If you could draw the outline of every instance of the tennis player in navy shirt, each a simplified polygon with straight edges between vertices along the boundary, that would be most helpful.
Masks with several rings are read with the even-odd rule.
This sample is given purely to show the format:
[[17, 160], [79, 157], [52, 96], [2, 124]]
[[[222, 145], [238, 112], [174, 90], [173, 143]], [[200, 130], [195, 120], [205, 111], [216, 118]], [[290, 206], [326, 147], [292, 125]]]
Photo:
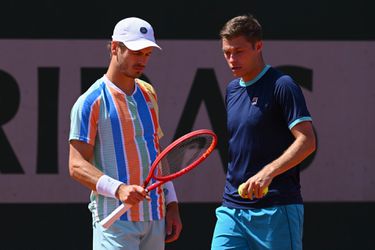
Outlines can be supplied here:
[[[212, 242], [212, 250], [234, 249], [238, 250], [275, 249], [295, 250], [302, 249], [303, 217], [303, 201], [300, 188], [299, 164], [315, 150], [316, 144], [311, 117], [301, 90], [291, 77], [266, 64], [262, 55], [262, 28], [258, 21], [250, 14], [233, 18], [226, 23], [220, 33], [224, 56], [233, 74], [236, 78], [228, 84], [226, 92], [227, 126], [229, 137], [228, 167], [222, 205], [215, 210], [217, 219]], [[238, 188], [244, 182], [242, 198], [238, 192]], [[268, 188], [268, 193], [263, 193]]]

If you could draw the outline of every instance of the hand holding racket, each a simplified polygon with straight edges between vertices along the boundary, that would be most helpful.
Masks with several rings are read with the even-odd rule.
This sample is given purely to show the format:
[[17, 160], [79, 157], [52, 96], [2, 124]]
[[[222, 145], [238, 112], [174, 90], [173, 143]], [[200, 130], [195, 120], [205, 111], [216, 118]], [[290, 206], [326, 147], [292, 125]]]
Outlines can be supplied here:
[[[211, 130], [203, 129], [191, 132], [181, 137], [172, 143], [159, 154], [151, 166], [150, 171], [144, 182], [144, 186], [147, 192], [152, 190], [167, 182], [185, 174], [203, 162], [214, 149], [217, 143], [217, 137]], [[99, 223], [105, 228], [108, 228], [128, 210], [132, 206], [123, 203]], [[154, 184], [149, 185], [151, 179], [157, 180]]]

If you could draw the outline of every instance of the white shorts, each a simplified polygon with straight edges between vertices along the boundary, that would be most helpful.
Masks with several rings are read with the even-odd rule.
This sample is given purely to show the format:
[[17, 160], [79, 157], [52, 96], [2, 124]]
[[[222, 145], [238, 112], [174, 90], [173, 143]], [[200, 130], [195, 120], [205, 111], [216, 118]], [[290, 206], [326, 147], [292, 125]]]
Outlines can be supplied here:
[[155, 221], [135, 222], [123, 221], [117, 220], [112, 226], [107, 229], [103, 228], [98, 222], [94, 222], [93, 227], [93, 250], [133, 250], [164, 250], [165, 246], [165, 219]]

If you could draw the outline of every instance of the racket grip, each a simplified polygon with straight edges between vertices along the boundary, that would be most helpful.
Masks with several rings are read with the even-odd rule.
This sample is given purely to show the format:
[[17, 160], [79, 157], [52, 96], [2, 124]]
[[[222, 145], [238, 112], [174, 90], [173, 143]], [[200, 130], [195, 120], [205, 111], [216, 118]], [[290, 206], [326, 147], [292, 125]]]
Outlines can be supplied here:
[[100, 222], [101, 226], [102, 226], [107, 229], [108, 228], [118, 219], [128, 210], [131, 208], [131, 205], [126, 204], [122, 204], [113, 211], [105, 218], [101, 221]]

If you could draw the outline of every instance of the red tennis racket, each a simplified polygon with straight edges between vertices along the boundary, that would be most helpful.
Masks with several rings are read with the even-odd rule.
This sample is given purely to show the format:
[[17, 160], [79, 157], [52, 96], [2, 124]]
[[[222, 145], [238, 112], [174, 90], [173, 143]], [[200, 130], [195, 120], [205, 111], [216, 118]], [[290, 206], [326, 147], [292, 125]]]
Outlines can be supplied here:
[[[217, 143], [217, 136], [211, 130], [201, 129], [189, 133], [176, 140], [163, 150], [157, 157], [151, 166], [150, 171], [143, 185], [146, 189], [146, 193], [158, 187], [163, 184], [187, 173], [203, 162], [214, 149]], [[109, 227], [128, 210], [132, 206], [123, 203], [99, 223], [105, 228]], [[150, 185], [149, 184], [152, 179], [156, 181]]]

